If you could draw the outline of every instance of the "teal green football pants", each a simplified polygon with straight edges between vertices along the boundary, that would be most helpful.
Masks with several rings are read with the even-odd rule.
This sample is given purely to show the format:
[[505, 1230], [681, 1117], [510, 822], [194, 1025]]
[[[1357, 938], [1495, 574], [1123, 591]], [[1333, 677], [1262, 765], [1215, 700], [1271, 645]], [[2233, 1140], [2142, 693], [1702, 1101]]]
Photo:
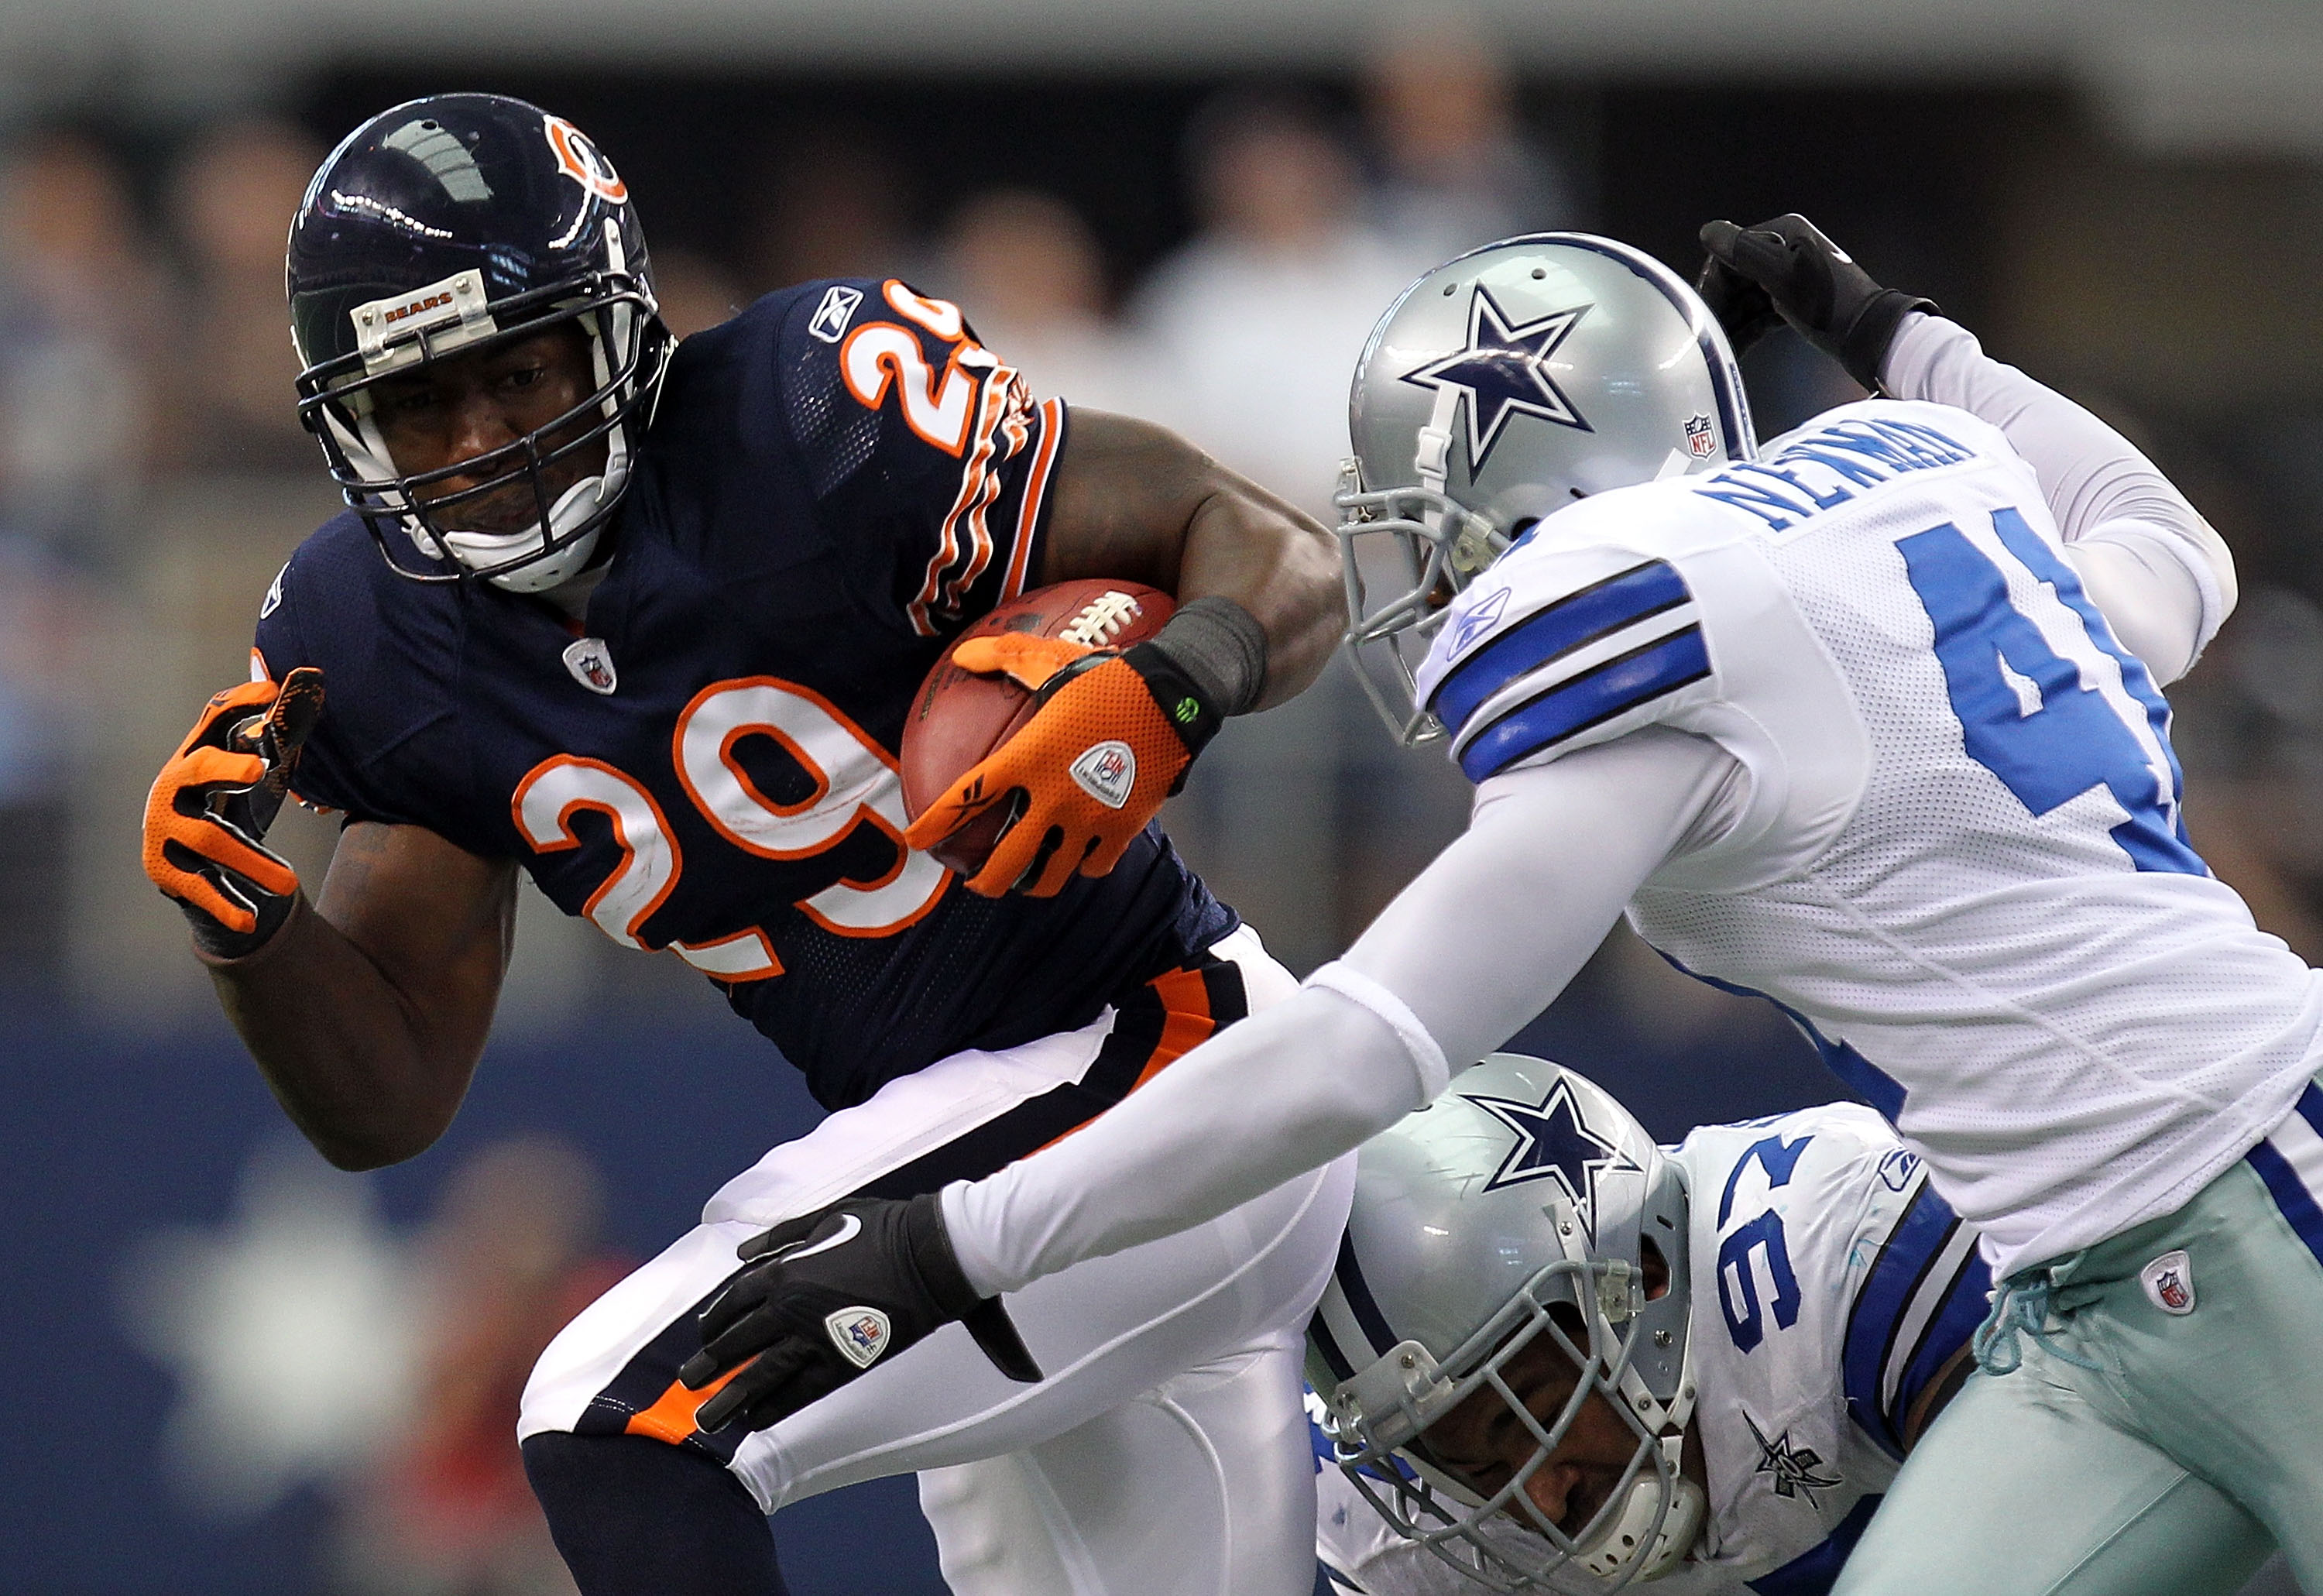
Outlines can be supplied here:
[[2304, 1590], [2323, 1596], [2323, 1091], [2310, 1086], [2285, 1125], [2177, 1212], [2009, 1280], [2016, 1328], [1988, 1323], [1984, 1362], [1914, 1449], [1835, 1586], [1838, 1596], [2232, 1596], [2278, 1544]]

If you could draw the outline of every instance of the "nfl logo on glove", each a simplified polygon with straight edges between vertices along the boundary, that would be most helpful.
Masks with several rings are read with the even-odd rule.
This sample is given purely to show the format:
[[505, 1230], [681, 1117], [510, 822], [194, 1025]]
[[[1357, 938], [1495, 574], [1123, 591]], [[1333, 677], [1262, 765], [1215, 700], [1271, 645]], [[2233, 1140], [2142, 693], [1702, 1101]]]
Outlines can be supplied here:
[[877, 1309], [859, 1306], [840, 1309], [826, 1316], [825, 1330], [837, 1349], [858, 1368], [867, 1368], [879, 1358], [888, 1345], [891, 1329], [887, 1316]]
[[1110, 739], [1087, 749], [1069, 768], [1073, 780], [1090, 795], [1113, 809], [1122, 809], [1130, 796], [1135, 783], [1135, 756], [1126, 743]]

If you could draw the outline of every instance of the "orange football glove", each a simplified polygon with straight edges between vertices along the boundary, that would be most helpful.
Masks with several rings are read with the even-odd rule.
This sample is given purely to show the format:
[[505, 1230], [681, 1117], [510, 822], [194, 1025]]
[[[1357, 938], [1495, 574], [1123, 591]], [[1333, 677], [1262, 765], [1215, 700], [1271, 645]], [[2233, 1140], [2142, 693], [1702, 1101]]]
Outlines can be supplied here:
[[908, 846], [924, 850], [997, 803], [1021, 793], [1021, 812], [967, 885], [979, 894], [997, 897], [1014, 889], [1039, 897], [1057, 894], [1075, 871], [1095, 877], [1107, 874], [1171, 794], [1221, 720], [1164, 651], [1144, 642], [1120, 653], [1020, 633], [967, 639], [952, 654], [953, 664], [974, 674], [1004, 674], [1036, 693], [1036, 710], [1028, 720], [928, 808], [904, 834]]
[[286, 918], [299, 885], [290, 865], [262, 844], [287, 792], [300, 748], [322, 711], [323, 673], [303, 666], [289, 673], [282, 685], [256, 681], [215, 694], [149, 793], [144, 821], [143, 863], [150, 878], [184, 910], [203, 949], [222, 959], [253, 951]]

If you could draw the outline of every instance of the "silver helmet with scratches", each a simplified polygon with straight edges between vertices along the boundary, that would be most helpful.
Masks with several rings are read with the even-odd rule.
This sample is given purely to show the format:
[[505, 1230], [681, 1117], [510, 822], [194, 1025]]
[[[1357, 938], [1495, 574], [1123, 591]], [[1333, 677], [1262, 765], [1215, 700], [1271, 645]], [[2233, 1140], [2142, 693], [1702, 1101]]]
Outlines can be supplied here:
[[1537, 521], [1582, 497], [1671, 475], [1712, 471], [1755, 456], [1756, 442], [1736, 360], [1713, 315], [1688, 284], [1642, 250], [1583, 233], [1545, 233], [1510, 239], [1462, 254], [1409, 287], [1375, 326], [1354, 375], [1349, 404], [1353, 455], [1345, 462], [1336, 502], [1351, 626], [1345, 638], [1367, 693], [1404, 742], [1425, 740], [1437, 730], [1412, 700], [1412, 674], [1450, 599]]
[[[1704, 1497], [1680, 1472], [1684, 1435], [1694, 1408], [1686, 1192], [1679, 1167], [1611, 1096], [1575, 1072], [1537, 1058], [1497, 1053], [1459, 1077], [1442, 1096], [1362, 1146], [1354, 1204], [1338, 1265], [1309, 1327], [1308, 1380], [1329, 1409], [1326, 1424], [1339, 1465], [1397, 1533], [1492, 1591], [1601, 1591], [1669, 1572], [1692, 1548], [1703, 1524]], [[1634, 1445], [1602, 1505], [1583, 1523], [1554, 1524], [1526, 1492], [1593, 1397], [1602, 1397]], [[1529, 1460], [1488, 1493], [1432, 1452], [1428, 1427], [1472, 1399], [1505, 1403], [1532, 1442]], [[1556, 1413], [1535, 1415], [1510, 1381], [1511, 1363], [1545, 1342], [1571, 1362], [1579, 1378]]]

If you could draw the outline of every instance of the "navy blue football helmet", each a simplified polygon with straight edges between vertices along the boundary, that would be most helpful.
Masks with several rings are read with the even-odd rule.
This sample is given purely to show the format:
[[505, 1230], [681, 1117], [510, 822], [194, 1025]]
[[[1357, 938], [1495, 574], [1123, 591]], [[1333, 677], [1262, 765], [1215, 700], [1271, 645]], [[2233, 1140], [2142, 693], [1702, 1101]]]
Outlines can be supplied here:
[[[347, 137], [316, 174], [289, 232], [287, 274], [302, 421], [317, 435], [347, 504], [364, 518], [389, 564], [422, 582], [488, 579], [510, 591], [536, 592], [559, 584], [586, 564], [624, 490], [673, 349], [653, 292], [644, 236], [625, 185], [595, 145], [572, 124], [517, 99], [476, 93], [416, 99], [375, 116]], [[570, 322], [588, 337], [596, 387], [588, 398], [555, 421], [486, 454], [424, 474], [403, 473], [390, 457], [373, 413], [372, 390], [381, 380], [491, 343], [524, 338]], [[529, 478], [538, 514], [528, 529], [495, 534], [447, 526], [460, 504], [504, 490], [515, 472]], [[602, 438], [608, 454], [603, 470], [551, 497], [546, 468]], [[486, 479], [474, 486], [427, 498], [420, 491], [457, 474]]]

